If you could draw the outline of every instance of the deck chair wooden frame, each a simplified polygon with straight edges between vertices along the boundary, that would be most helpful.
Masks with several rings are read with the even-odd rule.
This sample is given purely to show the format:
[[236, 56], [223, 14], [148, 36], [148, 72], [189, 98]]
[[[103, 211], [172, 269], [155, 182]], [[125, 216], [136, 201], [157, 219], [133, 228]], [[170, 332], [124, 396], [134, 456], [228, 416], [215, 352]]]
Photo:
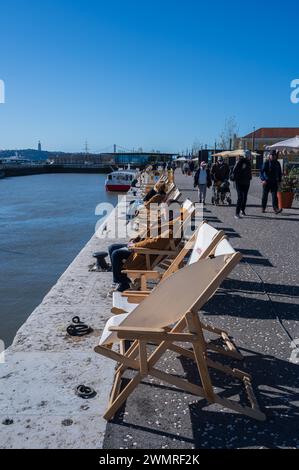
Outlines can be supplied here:
[[154, 176], [153, 175], [151, 181], [145, 182], [140, 182], [139, 188], [142, 193], [145, 194], [157, 184], [161, 182], [164, 182], [169, 185], [168, 191], [172, 190], [174, 186], [174, 182], [169, 180], [167, 176], [163, 175], [161, 176], [160, 176], [159, 180], [155, 182], [154, 180]]
[[[178, 240], [182, 241], [182, 235], [190, 222], [195, 213], [195, 208], [192, 204], [190, 211], [187, 211], [181, 215], [181, 222], [177, 224], [179, 226], [174, 229], [173, 238], [169, 238], [168, 248], [162, 250], [145, 248], [133, 247], [132, 250], [132, 254], [141, 254], [145, 256], [145, 261], [147, 270], [150, 271], [154, 269], [163, 259], [170, 257], [175, 257], [181, 249], [180, 243], [176, 244], [175, 241]], [[130, 262], [130, 257], [126, 262], [128, 266]], [[155, 256], [154, 261], [151, 261], [151, 256]]]
[[[167, 383], [207, 400], [210, 403], [215, 403], [233, 411], [261, 421], [265, 420], [265, 416], [259, 407], [252, 388], [250, 374], [222, 364], [210, 358], [208, 354], [208, 346], [204, 335], [205, 325], [199, 320], [198, 312], [214, 293], [222, 282], [241, 259], [241, 253], [236, 253], [232, 255], [222, 257], [224, 260], [223, 267], [217, 271], [204, 290], [192, 303], [188, 309], [176, 323], [170, 328], [158, 328], [126, 326], [113, 326], [109, 328], [111, 333], [117, 336], [120, 346], [120, 352], [113, 351], [111, 344], [95, 346], [95, 352], [116, 361], [117, 367], [109, 401], [109, 405], [104, 415], [107, 420], [111, 419], [143, 379], [149, 376]], [[166, 351], [173, 351], [182, 356], [194, 360], [201, 382], [201, 386], [158, 369], [156, 365]], [[214, 389], [211, 376], [209, 372], [209, 367], [235, 379], [239, 379], [243, 383], [248, 399], [248, 406], [230, 399], [221, 397]], [[176, 273], [161, 285], [159, 289], [167, 289], [173, 283], [172, 290], [185, 274], [196, 275], [200, 263], [195, 263]], [[127, 369], [135, 370], [135, 375], [123, 389], [121, 387], [123, 375]], [[124, 345], [125, 340], [134, 341], [129, 349], [125, 352]], [[148, 353], [148, 344], [156, 344], [153, 352]], [[202, 260], [203, 263], [213, 263], [215, 260]], [[156, 296], [160, 295], [156, 290]]]
[[[198, 234], [202, 226], [208, 222], [202, 221], [198, 228], [194, 232], [190, 239], [186, 243], [174, 259], [169, 264], [164, 261], [166, 269], [164, 272], [140, 270], [123, 270], [122, 272], [130, 278], [132, 282], [138, 280], [140, 285], [140, 291], [124, 291], [122, 296], [134, 297], [134, 303], [140, 294], [141, 297], [148, 295], [151, 290], [148, 286], [148, 281], [150, 280], [161, 281], [167, 279], [172, 274], [182, 267], [184, 260], [193, 249]], [[199, 256], [199, 260], [213, 254], [217, 245], [222, 239], [226, 238], [225, 231], [217, 231], [217, 232], [209, 245], [203, 250]], [[163, 262], [159, 264], [163, 267]]]
[[[223, 346], [216, 346], [213, 341], [207, 342], [207, 347], [211, 350], [226, 355], [230, 356], [238, 360], [242, 360], [244, 358], [229, 335], [225, 330], [217, 328], [214, 326], [202, 323], [204, 329], [211, 332], [216, 335], [223, 344]], [[131, 305], [134, 308], [128, 310], [113, 306], [111, 309], [111, 314], [120, 315], [131, 311], [153, 292], [149, 290], [139, 291], [131, 291], [125, 291], [119, 295], [127, 299], [127, 303]], [[208, 257], [214, 257], [223, 241], [229, 241], [223, 231], [217, 231], [209, 246], [206, 247], [195, 262]], [[176, 263], [173, 268], [169, 267], [161, 278], [158, 271], [150, 271], [152, 280], [158, 280], [158, 282], [165, 281], [168, 277], [179, 269], [182, 269], [180, 263]], [[193, 244], [192, 238], [197, 236], [200, 226], [193, 236], [189, 241]], [[180, 252], [175, 261], [176, 261], [179, 256], [183, 261], [183, 257]], [[199, 274], [204, 275], [204, 272]]]
[[[147, 223], [148, 217], [149, 219], [150, 208], [146, 208], [145, 206], [141, 206], [138, 213], [135, 218], [135, 222], [139, 221], [139, 224], [146, 223]], [[178, 201], [181, 195], [181, 193], [178, 188], [174, 185], [172, 185], [171, 189], [168, 190], [166, 194], [166, 198], [164, 204], [171, 200], [174, 201]]]

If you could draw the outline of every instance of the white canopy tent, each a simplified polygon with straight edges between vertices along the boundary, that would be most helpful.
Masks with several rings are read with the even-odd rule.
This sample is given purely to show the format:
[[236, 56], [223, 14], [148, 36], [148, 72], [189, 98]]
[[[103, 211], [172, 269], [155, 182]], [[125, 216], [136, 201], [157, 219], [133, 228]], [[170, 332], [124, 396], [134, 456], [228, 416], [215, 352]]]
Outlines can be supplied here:
[[[219, 153], [213, 154], [213, 156], [226, 158], [227, 157], [232, 157], [245, 156], [245, 150], [243, 149], [239, 149], [235, 150], [229, 151], [224, 151]], [[254, 156], [259, 156], [259, 154], [255, 152], [251, 152], [251, 155]]]
[[267, 150], [277, 150], [282, 152], [283, 153], [295, 152], [299, 152], [299, 136], [296, 136], [296, 137], [279, 142], [267, 147]]
[[184, 157], [180, 157], [178, 158], [177, 158], [173, 161], [178, 162], [184, 162], [188, 160]]

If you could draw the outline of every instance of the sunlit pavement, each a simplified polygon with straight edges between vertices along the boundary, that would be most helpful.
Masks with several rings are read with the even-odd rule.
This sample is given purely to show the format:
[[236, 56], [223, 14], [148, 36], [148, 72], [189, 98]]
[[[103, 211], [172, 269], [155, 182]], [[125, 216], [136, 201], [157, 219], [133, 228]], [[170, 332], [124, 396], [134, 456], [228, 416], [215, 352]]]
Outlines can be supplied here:
[[[270, 206], [266, 214], [262, 214], [260, 206], [262, 187], [257, 177], [253, 179], [248, 200], [247, 217], [240, 220], [234, 219], [235, 207], [211, 206], [211, 189], [208, 193], [205, 219], [214, 226], [225, 231], [234, 247], [242, 252], [243, 260], [202, 312], [209, 322], [228, 330], [246, 358], [242, 363], [229, 360], [229, 364], [252, 373], [255, 392], [260, 406], [267, 416], [266, 422], [258, 422], [208, 403], [188, 394], [154, 381], [145, 381], [131, 396], [119, 414], [107, 426], [104, 444], [106, 448], [291, 448], [299, 446], [298, 428], [299, 424], [299, 368], [295, 343], [299, 336], [299, 286], [298, 252], [299, 234], [299, 205], [296, 201], [293, 208], [275, 216]], [[160, 364], [164, 369], [198, 381], [191, 363], [170, 353]], [[214, 383], [222, 389], [225, 397], [235, 398], [242, 388], [239, 382], [228, 380], [222, 375], [212, 373]], [[183, 197], [197, 201], [197, 192], [193, 188], [193, 178], [183, 176], [177, 169], [175, 182], [182, 189]], [[233, 202], [236, 203], [236, 193], [232, 188]]]

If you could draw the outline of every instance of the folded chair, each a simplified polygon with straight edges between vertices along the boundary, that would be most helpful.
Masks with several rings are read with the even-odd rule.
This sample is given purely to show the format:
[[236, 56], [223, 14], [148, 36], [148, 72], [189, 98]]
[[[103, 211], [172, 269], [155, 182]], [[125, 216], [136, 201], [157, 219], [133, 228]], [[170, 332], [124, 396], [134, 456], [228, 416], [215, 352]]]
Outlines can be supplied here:
[[[139, 305], [131, 313], [114, 316], [108, 320], [103, 332], [99, 345], [95, 347], [95, 352], [112, 359], [118, 364], [107, 410], [104, 416], [107, 420], [111, 419], [129, 396], [143, 379], [150, 376], [205, 399], [210, 403], [215, 403], [232, 410], [258, 420], [264, 420], [265, 416], [260, 410], [252, 388], [250, 375], [237, 369], [234, 369], [213, 360], [208, 353], [209, 346], [204, 334], [205, 330], [211, 331], [201, 321], [199, 317], [199, 311], [213, 294], [239, 261], [241, 257], [240, 252], [201, 260], [178, 271], [164, 281]], [[194, 360], [202, 385], [197, 385], [189, 381], [165, 372], [157, 367], [158, 360], [169, 350]], [[248, 404], [244, 405], [234, 400], [223, 397], [215, 391], [209, 370], [210, 368], [242, 382], [247, 393]], [[123, 374], [129, 368], [135, 370], [135, 375], [123, 389], [121, 388]], [[124, 343], [125, 339], [133, 342], [129, 349], [125, 352]], [[111, 347], [120, 342], [120, 352], [115, 351]], [[155, 343], [154, 350], [149, 351], [148, 345]]]

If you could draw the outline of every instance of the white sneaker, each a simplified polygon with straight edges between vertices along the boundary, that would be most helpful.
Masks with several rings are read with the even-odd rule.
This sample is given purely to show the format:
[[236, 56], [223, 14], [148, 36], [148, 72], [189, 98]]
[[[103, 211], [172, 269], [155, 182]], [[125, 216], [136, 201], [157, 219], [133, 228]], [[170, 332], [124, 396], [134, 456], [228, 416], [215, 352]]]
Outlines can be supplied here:
[[238, 220], [241, 219], [240, 215], [235, 215], [234, 218]]

